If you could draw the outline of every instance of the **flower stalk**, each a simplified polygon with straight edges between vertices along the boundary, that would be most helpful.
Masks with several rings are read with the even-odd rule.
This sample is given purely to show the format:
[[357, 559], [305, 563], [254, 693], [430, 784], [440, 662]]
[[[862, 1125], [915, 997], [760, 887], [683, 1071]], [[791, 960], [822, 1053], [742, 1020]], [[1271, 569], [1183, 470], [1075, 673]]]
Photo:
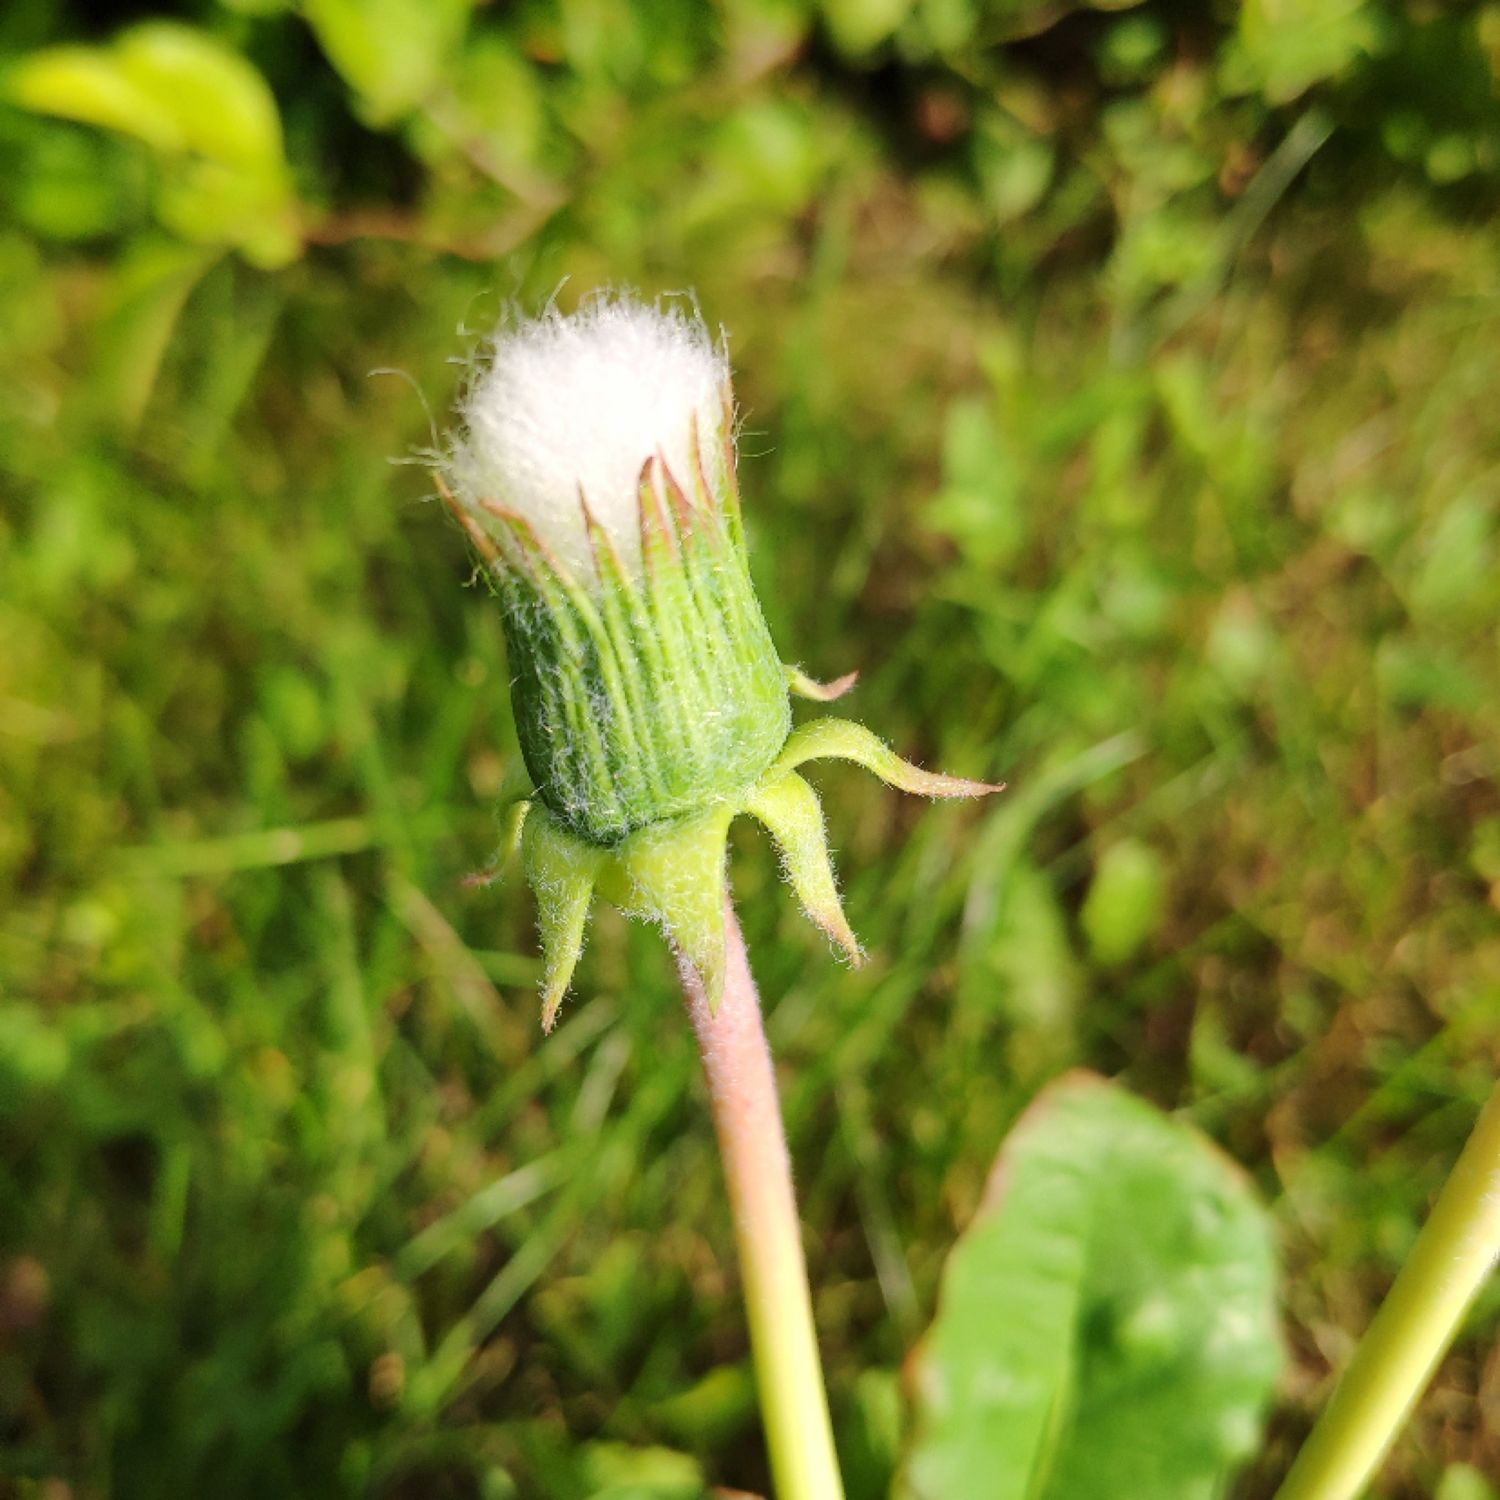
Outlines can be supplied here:
[[781, 1500], [842, 1500], [843, 1494], [819, 1356], [789, 1160], [760, 1006], [737, 919], [726, 907], [726, 966], [720, 1003], [713, 1009], [692, 965], [679, 964], [686, 1004], [700, 1051], [732, 1211], [758, 1392], [776, 1496]]
[[1363, 1492], [1431, 1378], [1500, 1255], [1500, 1088], [1497, 1084], [1410, 1255], [1338, 1383], [1332, 1397], [1278, 1493], [1278, 1500], [1352, 1500]]
[[790, 695], [827, 703], [852, 687], [855, 673], [823, 685], [779, 658], [751, 583], [736, 475], [733, 398], [724, 350], [696, 315], [604, 295], [567, 318], [553, 310], [500, 331], [464, 403], [437, 488], [474, 548], [497, 595], [510, 658], [512, 701], [524, 766], [509, 767], [499, 801], [507, 844], [517, 846], [537, 904], [543, 960], [542, 1027], [550, 1031], [575, 969], [596, 895], [661, 928], [673, 947], [706, 1074], [742, 1264], [751, 1342], [778, 1500], [842, 1500], [786, 1147], [759, 1006], [728, 894], [726, 836], [735, 817], [752, 816], [776, 842], [788, 881], [807, 914], [855, 964], [863, 957], [840, 902], [820, 802], [799, 769], [810, 760], [835, 756], [862, 765], [892, 786], [931, 797], [981, 797], [997, 787], [920, 770], [856, 722], [823, 717], [793, 728]]

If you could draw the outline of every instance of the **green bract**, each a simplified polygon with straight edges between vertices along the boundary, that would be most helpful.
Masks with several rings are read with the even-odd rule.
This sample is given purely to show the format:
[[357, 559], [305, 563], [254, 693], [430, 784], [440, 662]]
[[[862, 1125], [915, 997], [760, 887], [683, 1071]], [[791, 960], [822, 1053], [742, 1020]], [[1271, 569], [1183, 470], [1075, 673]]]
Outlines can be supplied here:
[[790, 732], [790, 712], [785, 678], [750, 581], [734, 498], [731, 454], [722, 496], [714, 496], [700, 467], [692, 477], [692, 500], [658, 458], [646, 461], [639, 488], [641, 567], [633, 577], [591, 515], [586, 522], [597, 577], [591, 590], [569, 577], [525, 521], [494, 508], [487, 512], [504, 560], [498, 579], [513, 670], [512, 691], [524, 759], [543, 800], [564, 827], [590, 843], [611, 846], [641, 827], [700, 811], [708, 800], [739, 793], [764, 772]]
[[[570, 321], [554, 313], [520, 330], [518, 353], [497, 342], [494, 373], [469, 399], [467, 428], [441, 492], [483, 559], [500, 601], [512, 669], [512, 699], [526, 772], [512, 771], [502, 800], [538, 904], [544, 957], [543, 1024], [550, 1029], [581, 950], [589, 907], [597, 890], [630, 914], [657, 922], [697, 971], [712, 1004], [723, 986], [726, 830], [739, 813], [757, 818], [777, 841], [788, 877], [808, 914], [857, 963], [861, 952], [840, 907], [817, 796], [795, 769], [809, 759], [832, 755], [862, 763], [895, 786], [932, 796], [973, 796], [992, 787], [928, 773], [906, 763], [857, 723], [821, 719], [792, 731], [789, 693], [828, 700], [852, 685], [853, 675], [825, 688], [780, 662], [752, 587], [741, 525], [728, 381], [700, 323], [629, 303], [595, 302]], [[622, 326], [628, 353], [644, 348], [642, 381], [667, 393], [643, 406], [651, 431], [625, 432], [596, 406], [621, 364]], [[563, 387], [587, 385], [589, 403], [565, 387], [556, 394], [570, 422], [598, 422], [604, 435], [540, 432], [552, 414], [538, 388], [550, 374]], [[600, 481], [637, 444], [626, 501]], [[693, 382], [705, 369], [721, 384], [706, 407]], [[620, 399], [641, 406], [641, 389], [631, 384]], [[715, 417], [713, 433], [703, 431], [705, 409]]]

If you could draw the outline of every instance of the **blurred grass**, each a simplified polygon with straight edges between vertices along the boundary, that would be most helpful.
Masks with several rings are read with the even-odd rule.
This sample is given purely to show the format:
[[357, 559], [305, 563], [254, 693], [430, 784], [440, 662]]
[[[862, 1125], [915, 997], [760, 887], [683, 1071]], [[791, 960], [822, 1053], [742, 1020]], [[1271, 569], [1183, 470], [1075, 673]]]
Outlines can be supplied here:
[[[923, 762], [1012, 784], [984, 809], [912, 806], [855, 776], [819, 772], [867, 968], [845, 971], [796, 915], [761, 839], [737, 835], [733, 877], [770, 1013], [853, 1500], [883, 1494], [898, 1426], [892, 1385], [1003, 1131], [1043, 1081], [1083, 1063], [1192, 1116], [1242, 1162], [1278, 1209], [1295, 1371], [1244, 1497], [1264, 1497], [1402, 1256], [1494, 1073], [1500, 1022], [1500, 572], [1494, 7], [1325, 5], [1327, 25], [1183, 10], [871, 5], [516, 9], [438, 35], [439, 85], [417, 76], [392, 0], [384, 72], [339, 48], [336, 7], [194, 6], [194, 20], [261, 67], [281, 105], [305, 242], [291, 262], [260, 270], [152, 208], [166, 163], [127, 139], [6, 109], [0, 131], [0, 665], [0, 1492], [26, 1496], [695, 1494], [693, 1457], [716, 1483], [764, 1482], [727, 1226], [692, 1050], [658, 938], [602, 913], [562, 1027], [539, 1039], [530, 907], [519, 882], [466, 890], [496, 838], [488, 805], [513, 746], [499, 621], [409, 455], [429, 444], [476, 340], [505, 303], [625, 281], [652, 292], [689, 286], [733, 336], [754, 567], [783, 653], [819, 676], [862, 669], [850, 710]], [[1389, 1466], [1378, 1493], [1411, 1498], [1500, 1468], [1492, 1289]], [[0, 52], [104, 36], [88, 13], [22, 3], [0, 22]]]

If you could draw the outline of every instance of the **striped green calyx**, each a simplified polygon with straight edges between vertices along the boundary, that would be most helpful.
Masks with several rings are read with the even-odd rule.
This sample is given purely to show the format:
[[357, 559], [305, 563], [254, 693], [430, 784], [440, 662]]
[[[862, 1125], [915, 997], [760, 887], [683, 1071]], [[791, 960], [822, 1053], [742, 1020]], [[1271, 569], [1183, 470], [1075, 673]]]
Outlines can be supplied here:
[[609, 537], [583, 506], [595, 577], [587, 585], [571, 577], [523, 518], [493, 506], [483, 511], [500, 560], [496, 575], [513, 673], [512, 695], [523, 755], [538, 796], [565, 829], [589, 843], [610, 848], [639, 828], [697, 812], [710, 802], [736, 797], [763, 774], [791, 730], [787, 683], [751, 584], [739, 522], [731, 456], [724, 457], [717, 494], [699, 464], [686, 489], [658, 457], [646, 461], [639, 482], [640, 566], [628, 572]]
[[789, 880], [809, 914], [857, 963], [861, 952], [840, 907], [818, 800], [796, 767], [825, 754], [857, 760], [896, 786], [934, 796], [973, 796], [992, 788], [910, 767], [858, 724], [823, 719], [792, 730], [789, 692], [827, 700], [852, 685], [853, 676], [825, 688], [781, 664], [753, 589], [742, 531], [727, 371], [699, 321], [632, 303], [603, 300], [568, 319], [552, 313], [496, 340], [492, 367], [471, 394], [441, 492], [482, 559], [501, 606], [512, 675], [511, 695], [525, 770], [511, 768], [502, 801], [537, 901], [544, 957], [543, 1025], [550, 1030], [582, 947], [589, 908], [596, 892], [659, 926], [698, 972], [712, 1004], [723, 986], [726, 835], [732, 819], [748, 812], [777, 842]]

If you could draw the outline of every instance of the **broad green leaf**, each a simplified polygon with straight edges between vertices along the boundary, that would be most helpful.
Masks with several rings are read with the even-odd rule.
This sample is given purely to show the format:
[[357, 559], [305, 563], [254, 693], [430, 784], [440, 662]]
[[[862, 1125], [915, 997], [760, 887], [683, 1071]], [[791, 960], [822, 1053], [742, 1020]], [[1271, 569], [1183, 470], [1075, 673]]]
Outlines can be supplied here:
[[825, 22], [836, 45], [842, 53], [855, 56], [866, 53], [890, 39], [913, 10], [912, 0], [822, 0], [821, 8]]
[[1286, 103], [1321, 81], [1345, 73], [1362, 54], [1375, 54], [1381, 49], [1381, 30], [1375, 7], [1366, 0], [1248, 0], [1240, 14], [1238, 40], [1240, 50], [1230, 71], [1230, 86], [1241, 83], [1240, 73], [1273, 104]]
[[1044, 1092], [1001, 1148], [982, 1209], [949, 1258], [935, 1322], [920, 1351], [916, 1367], [917, 1437], [898, 1493], [908, 1500], [1204, 1500], [1223, 1494], [1234, 1469], [1253, 1449], [1281, 1356], [1274, 1297], [1274, 1262], [1269, 1221], [1237, 1170], [1194, 1130], [1091, 1075], [1071, 1075]]
[[282, 131], [276, 101], [260, 72], [241, 55], [201, 30], [167, 22], [152, 22], [131, 28], [119, 37], [113, 51], [123, 74], [137, 89], [172, 114], [186, 148], [213, 161], [265, 173], [277, 173], [283, 169]]
[[1465, 1464], [1454, 1464], [1445, 1469], [1435, 1493], [1434, 1500], [1496, 1500], [1496, 1491], [1478, 1470]]
[[5, 95], [13, 104], [36, 113], [55, 115], [131, 135], [160, 150], [180, 150], [183, 144], [179, 126], [171, 110], [138, 87], [122, 70], [117, 59], [100, 49], [78, 46], [58, 46], [28, 55], [9, 68], [4, 81]]
[[234, 245], [253, 264], [271, 269], [295, 258], [299, 243], [285, 197], [263, 179], [208, 160], [191, 157], [163, 176], [157, 195], [156, 213], [162, 225], [184, 240], [200, 245]]
[[156, 213], [175, 235], [201, 245], [233, 245], [257, 266], [280, 266], [296, 256], [299, 243], [279, 115], [268, 84], [250, 62], [205, 32], [170, 22], [151, 22], [128, 29], [107, 47], [49, 47], [21, 59], [6, 75], [4, 89], [10, 100], [25, 108], [105, 128], [144, 142], [156, 154], [161, 171]]
[[262, 76], [242, 57], [202, 31], [172, 23], [155, 21], [129, 29], [108, 47], [64, 46], [40, 50], [19, 60], [6, 76], [6, 93], [16, 104], [38, 113], [53, 114], [134, 136], [161, 152], [193, 151], [212, 160], [269, 173], [282, 171], [282, 135], [275, 102]]
[[431, 98], [443, 81], [467, 26], [471, 0], [308, 0], [303, 11], [329, 60], [357, 95], [362, 114], [371, 125], [392, 124]]

